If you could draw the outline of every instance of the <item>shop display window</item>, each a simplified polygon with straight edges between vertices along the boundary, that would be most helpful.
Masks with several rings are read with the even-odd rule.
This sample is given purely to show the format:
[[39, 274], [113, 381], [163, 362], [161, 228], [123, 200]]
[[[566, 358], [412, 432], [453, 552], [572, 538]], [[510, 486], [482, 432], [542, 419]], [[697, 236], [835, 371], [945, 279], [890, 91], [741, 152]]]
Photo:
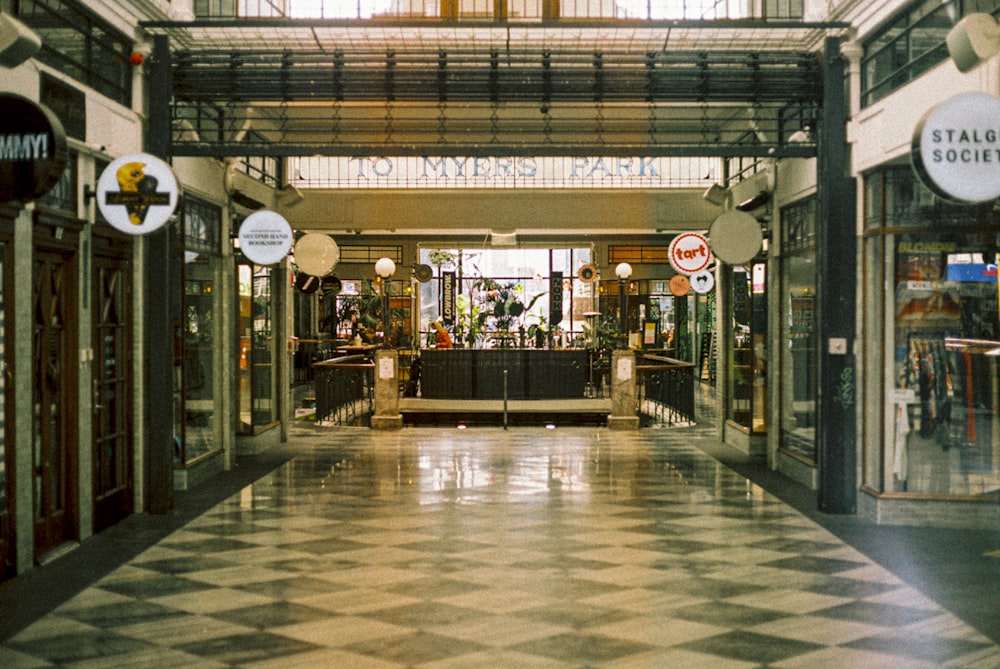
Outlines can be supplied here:
[[239, 300], [239, 375], [238, 394], [239, 422], [238, 433], [243, 434], [254, 434], [273, 425], [277, 419], [275, 407], [277, 395], [277, 381], [273, 364], [275, 353], [274, 331], [275, 323], [275, 308], [271, 298], [280, 272], [272, 272], [272, 268], [255, 265], [242, 257], [237, 267]]
[[766, 266], [762, 263], [755, 263], [748, 267], [734, 267], [728, 272], [731, 306], [729, 355], [727, 362], [729, 369], [727, 393], [727, 419], [750, 433], [764, 433], [767, 429], [766, 375], [767, 371]]
[[780, 449], [812, 465], [816, 464], [816, 392], [817, 370], [816, 331], [816, 294], [817, 290], [816, 249], [816, 199], [811, 198], [781, 209], [782, 245], [781, 271], [783, 310], [781, 322], [781, 374], [780, 395], [782, 423]]
[[[865, 450], [864, 482], [882, 492], [996, 501], [1000, 493], [1000, 379], [997, 362], [1000, 355], [1000, 322], [998, 318], [998, 217], [991, 203], [987, 206], [951, 204], [934, 197], [918, 182], [911, 169], [888, 168], [866, 176], [866, 228], [872, 230], [865, 242], [869, 293], [877, 298], [866, 309], [866, 342], [884, 341], [882, 389], [868, 382], [869, 393], [883, 397], [881, 453]], [[865, 351], [866, 367], [876, 368], [877, 357]], [[873, 434], [873, 423], [865, 433]]]
[[182, 239], [184, 252], [177, 259], [181, 290], [174, 299], [179, 311], [174, 317], [179, 326], [175, 331], [175, 432], [176, 438], [175, 461], [181, 466], [185, 466], [221, 448], [217, 411], [215, 371], [218, 365], [219, 336], [216, 316], [217, 302], [216, 279], [221, 264], [220, 235], [221, 208], [190, 197], [185, 203], [178, 236]]
[[886, 463], [891, 473], [892, 491], [954, 495], [979, 495], [1000, 493], [1000, 437], [997, 357], [1000, 353], [1000, 331], [998, 327], [997, 250], [985, 250], [980, 235], [899, 235], [895, 236], [893, 308], [893, 438], [888, 445]]
[[580, 269], [592, 263], [593, 251], [588, 248], [566, 249], [455, 249], [425, 248], [420, 251], [420, 262], [434, 267], [433, 279], [420, 285], [420, 340], [425, 346], [434, 340], [431, 323], [440, 319], [458, 348], [539, 348], [583, 345], [590, 327], [585, 314], [597, 310], [596, 280], [580, 280]]

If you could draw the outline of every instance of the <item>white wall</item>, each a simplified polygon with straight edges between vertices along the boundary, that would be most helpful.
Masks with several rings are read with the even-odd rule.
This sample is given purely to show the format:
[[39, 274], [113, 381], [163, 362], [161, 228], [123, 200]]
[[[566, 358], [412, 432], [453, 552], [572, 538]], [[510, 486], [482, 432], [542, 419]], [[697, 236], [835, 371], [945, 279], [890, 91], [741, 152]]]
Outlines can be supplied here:
[[997, 94], [1000, 69], [995, 59], [963, 75], [949, 59], [910, 84], [896, 91], [874, 104], [861, 110], [849, 124], [848, 134], [853, 150], [853, 174], [858, 175], [871, 168], [898, 159], [908, 160], [914, 131], [923, 116], [937, 104], [961, 92], [980, 91]]

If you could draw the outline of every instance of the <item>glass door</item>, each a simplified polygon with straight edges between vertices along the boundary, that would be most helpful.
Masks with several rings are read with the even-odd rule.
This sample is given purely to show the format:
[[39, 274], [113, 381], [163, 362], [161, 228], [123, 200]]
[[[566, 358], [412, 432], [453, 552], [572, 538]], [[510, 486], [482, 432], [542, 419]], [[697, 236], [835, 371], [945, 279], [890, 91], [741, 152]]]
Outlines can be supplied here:
[[275, 409], [277, 380], [273, 364], [275, 354], [274, 329], [275, 324], [272, 283], [277, 275], [270, 268], [255, 265], [244, 259], [237, 264], [239, 295], [238, 329], [239, 333], [239, 433], [244, 434], [253, 434], [274, 424], [278, 420]]

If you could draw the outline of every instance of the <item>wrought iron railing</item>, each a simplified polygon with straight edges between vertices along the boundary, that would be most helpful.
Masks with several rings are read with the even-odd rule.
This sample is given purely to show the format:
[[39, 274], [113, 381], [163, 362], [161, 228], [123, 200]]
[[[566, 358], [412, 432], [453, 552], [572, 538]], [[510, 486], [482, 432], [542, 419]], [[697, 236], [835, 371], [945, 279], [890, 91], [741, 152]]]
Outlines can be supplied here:
[[373, 409], [374, 363], [362, 355], [354, 355], [322, 361], [314, 364], [315, 378], [316, 422], [325, 424], [365, 426], [369, 424]]
[[637, 366], [638, 376], [638, 411], [646, 425], [652, 424], [674, 426], [695, 422], [695, 364], [658, 356], [641, 355]]

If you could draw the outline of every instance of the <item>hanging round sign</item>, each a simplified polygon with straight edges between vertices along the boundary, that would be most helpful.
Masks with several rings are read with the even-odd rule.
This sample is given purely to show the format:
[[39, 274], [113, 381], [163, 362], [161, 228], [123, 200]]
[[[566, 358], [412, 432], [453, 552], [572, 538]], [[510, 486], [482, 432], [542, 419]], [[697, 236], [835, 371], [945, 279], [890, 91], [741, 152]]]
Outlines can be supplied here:
[[31, 200], [46, 194], [58, 182], [64, 171], [68, 156], [66, 136], [63, 125], [51, 110], [20, 96], [6, 93], [0, 95], [0, 203], [18, 200]]
[[430, 281], [433, 276], [433, 270], [431, 266], [424, 264], [419, 264], [414, 267], [414, 276], [418, 282], [423, 283]]
[[300, 272], [295, 276], [295, 286], [302, 294], [310, 294], [315, 292], [320, 288], [321, 282], [320, 277]]
[[1000, 198], [1000, 98], [985, 93], [970, 92], [954, 96], [931, 109], [919, 122], [914, 133], [911, 146], [911, 160], [915, 171], [923, 183], [938, 196], [960, 203], [980, 203]]
[[300, 270], [314, 276], [321, 277], [330, 273], [339, 261], [340, 257], [339, 245], [328, 235], [319, 233], [306, 233], [300, 237], [294, 246], [295, 263]]
[[272, 265], [277, 263], [287, 256], [292, 246], [293, 236], [290, 225], [286, 219], [275, 212], [267, 210], [260, 210], [248, 216], [241, 224], [238, 236], [241, 252], [253, 262], [259, 265]]
[[671, 242], [668, 250], [670, 263], [677, 272], [687, 275], [695, 274], [708, 266], [712, 258], [708, 242], [705, 236], [699, 233], [687, 232], [675, 236]]
[[709, 230], [709, 236], [712, 253], [723, 262], [732, 265], [742, 265], [751, 261], [760, 251], [762, 247], [763, 236], [760, 223], [751, 215], [745, 212], [737, 210], [732, 210], [723, 213], [715, 219]]
[[97, 183], [97, 204], [102, 215], [116, 229], [132, 235], [142, 235], [155, 231], [164, 225], [174, 213], [179, 199], [179, 188], [177, 180], [170, 166], [159, 158], [150, 154], [141, 153], [125, 155], [114, 160], [104, 169]]
[[598, 271], [596, 266], [592, 264], [585, 264], [578, 269], [578, 276], [579, 280], [584, 283], [591, 283], [596, 280]]
[[335, 276], [327, 276], [322, 278], [321, 284], [321, 288], [324, 293], [332, 292], [338, 294], [342, 291], [343, 287], [342, 281]]
[[668, 288], [673, 296], [680, 297], [687, 295], [690, 290], [691, 286], [689, 279], [685, 274], [676, 274], [668, 281]]
[[706, 269], [691, 276], [690, 279], [691, 286], [694, 291], [699, 294], [706, 294], [712, 291], [715, 285], [714, 275]]

